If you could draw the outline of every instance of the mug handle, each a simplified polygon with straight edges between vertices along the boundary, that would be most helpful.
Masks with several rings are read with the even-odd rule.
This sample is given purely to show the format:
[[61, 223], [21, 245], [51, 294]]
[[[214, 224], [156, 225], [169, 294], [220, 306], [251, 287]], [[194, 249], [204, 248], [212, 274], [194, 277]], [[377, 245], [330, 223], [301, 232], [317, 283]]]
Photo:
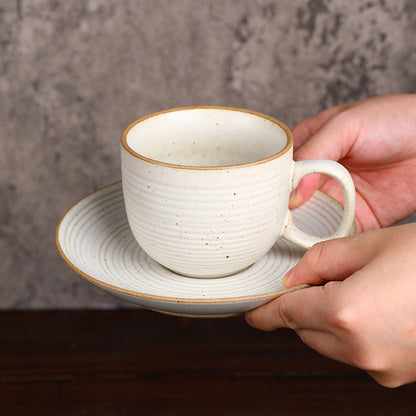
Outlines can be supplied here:
[[342, 188], [344, 197], [344, 207], [342, 220], [336, 232], [328, 236], [324, 237], [313, 236], [304, 232], [295, 225], [289, 209], [286, 224], [283, 233], [283, 237], [292, 242], [304, 248], [308, 249], [316, 243], [335, 238], [342, 237], [349, 235], [354, 220], [355, 212], [355, 187], [352, 179], [347, 169], [343, 166], [335, 161], [323, 159], [314, 159], [294, 162], [292, 170], [291, 187], [295, 189], [303, 177], [313, 173], [320, 173], [328, 175], [337, 180]]

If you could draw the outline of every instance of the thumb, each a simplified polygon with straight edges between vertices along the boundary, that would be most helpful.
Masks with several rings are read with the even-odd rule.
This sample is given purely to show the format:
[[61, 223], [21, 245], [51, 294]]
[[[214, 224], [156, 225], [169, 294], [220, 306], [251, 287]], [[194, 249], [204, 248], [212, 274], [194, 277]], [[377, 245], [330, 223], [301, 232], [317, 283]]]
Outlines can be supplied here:
[[329, 281], [338, 281], [343, 280], [364, 267], [374, 257], [377, 245], [373, 241], [376, 236], [374, 232], [368, 232], [359, 235], [334, 239], [315, 244], [312, 248], [307, 251], [303, 257], [295, 267], [287, 273], [283, 280], [284, 285], [289, 288], [302, 284], [320, 285]]
[[269, 331], [282, 327], [287, 327], [295, 330], [308, 329], [317, 329], [321, 328], [326, 318], [325, 301], [328, 295], [326, 290], [327, 286], [317, 286], [330, 281], [335, 281], [335, 285], [339, 285], [341, 281], [352, 275], [366, 266], [376, 254], [378, 250], [377, 237], [380, 241], [385, 237], [379, 235], [380, 229], [355, 236], [330, 240], [316, 244], [310, 249], [306, 253], [300, 261], [285, 277], [283, 283], [288, 288], [307, 283], [314, 286], [283, 295], [258, 308], [246, 313], [246, 321], [253, 327]]
[[311, 287], [306, 289], [302, 289], [294, 292], [283, 295], [260, 307], [246, 313], [245, 318], [247, 323], [252, 327], [266, 331], [272, 331], [278, 328], [286, 327], [294, 330], [309, 329], [318, 329], [322, 327], [322, 324], [325, 320], [325, 293], [322, 287]]
[[[340, 162], [345, 157], [346, 157], [357, 138], [359, 129], [357, 124], [351, 119], [347, 112], [340, 112], [329, 119], [294, 152], [294, 160], [319, 159], [328, 159]], [[326, 177], [318, 174], [312, 174], [303, 178], [296, 189], [292, 192], [290, 202], [290, 209], [295, 208], [299, 206], [311, 197], [316, 190], [321, 186]]]
[[343, 104], [328, 108], [321, 112], [305, 119], [297, 124], [292, 130], [293, 137], [294, 141], [294, 148], [297, 149], [307, 140], [321, 128], [328, 120], [348, 107], [348, 104]]
[[327, 119], [314, 133], [297, 148], [294, 154], [295, 160], [316, 159], [329, 159], [337, 161], [345, 157], [354, 143], [358, 135], [359, 129], [359, 123], [355, 122], [356, 118], [351, 116], [348, 111], [342, 111]]

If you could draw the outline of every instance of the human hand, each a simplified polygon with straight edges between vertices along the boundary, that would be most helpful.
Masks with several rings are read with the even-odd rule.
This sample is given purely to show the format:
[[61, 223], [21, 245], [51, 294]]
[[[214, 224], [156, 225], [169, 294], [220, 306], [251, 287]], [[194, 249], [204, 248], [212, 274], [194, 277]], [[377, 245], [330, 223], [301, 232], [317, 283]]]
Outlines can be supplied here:
[[368, 371], [371, 376], [382, 385], [392, 387], [416, 381], [416, 223], [371, 231], [351, 237], [330, 240], [314, 245], [284, 279], [285, 286], [292, 287], [304, 283], [319, 285], [286, 294], [261, 307], [247, 313], [246, 320], [253, 327], [268, 331], [283, 327], [294, 329], [304, 342], [323, 355]]
[[[389, 226], [413, 213], [416, 206], [416, 94], [378, 97], [330, 108], [315, 116], [309, 118], [298, 124], [293, 130], [295, 150], [295, 160], [314, 159], [333, 159], [344, 165], [349, 171], [355, 183], [357, 203], [356, 208], [356, 220], [361, 231]], [[303, 179], [292, 196], [290, 207], [295, 208], [307, 200], [318, 188], [342, 202], [343, 198], [341, 189], [335, 180], [321, 175], [309, 175]]]

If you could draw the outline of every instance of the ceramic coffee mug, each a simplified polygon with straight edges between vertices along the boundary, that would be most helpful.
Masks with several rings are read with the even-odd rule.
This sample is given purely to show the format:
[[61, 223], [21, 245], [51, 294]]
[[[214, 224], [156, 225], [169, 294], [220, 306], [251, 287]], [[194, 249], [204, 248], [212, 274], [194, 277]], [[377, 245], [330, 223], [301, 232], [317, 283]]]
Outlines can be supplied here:
[[[355, 194], [354, 185], [348, 172], [342, 165], [330, 160], [293, 161], [293, 140], [290, 130], [282, 123], [271, 117], [247, 110], [225, 107], [189, 107], [169, 110], [146, 116], [130, 124], [123, 132], [121, 142], [122, 184], [128, 221], [135, 239], [147, 254], [165, 267], [185, 276], [205, 278], [226, 276], [245, 269], [266, 254], [281, 236], [307, 249], [317, 242], [346, 235], [350, 232], [355, 212]], [[294, 224], [288, 206], [290, 193], [304, 176], [317, 172], [329, 175], [338, 181], [344, 192], [344, 208], [342, 221], [334, 234], [326, 237], [307, 235]]]

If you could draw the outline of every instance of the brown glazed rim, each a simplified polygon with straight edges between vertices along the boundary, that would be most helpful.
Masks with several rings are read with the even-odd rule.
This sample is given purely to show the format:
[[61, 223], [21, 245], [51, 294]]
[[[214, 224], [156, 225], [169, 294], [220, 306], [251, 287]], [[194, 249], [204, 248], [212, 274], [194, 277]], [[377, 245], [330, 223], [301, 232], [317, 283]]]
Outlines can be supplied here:
[[[165, 110], [147, 115], [136, 120], [127, 126], [124, 130], [121, 137], [121, 144], [125, 150], [135, 157], [152, 164], [178, 169], [195, 170], [221, 170], [233, 168], [241, 168], [264, 163], [278, 158], [289, 151], [293, 146], [293, 137], [289, 128], [283, 123], [272, 117], [262, 113], [240, 108], [220, 106], [191, 106], [187, 107], [181, 107]], [[285, 131], [287, 139], [287, 142], [285, 146], [281, 151], [266, 158], [251, 162], [237, 165], [219, 166], [202, 166], [182, 165], [159, 161], [145, 156], [133, 150], [127, 143], [127, 135], [132, 128], [138, 124], [152, 117], [158, 116], [162, 114], [179, 111], [195, 110], [196, 109], [208, 109], [234, 111], [251, 114], [269, 121], [277, 125]]]

